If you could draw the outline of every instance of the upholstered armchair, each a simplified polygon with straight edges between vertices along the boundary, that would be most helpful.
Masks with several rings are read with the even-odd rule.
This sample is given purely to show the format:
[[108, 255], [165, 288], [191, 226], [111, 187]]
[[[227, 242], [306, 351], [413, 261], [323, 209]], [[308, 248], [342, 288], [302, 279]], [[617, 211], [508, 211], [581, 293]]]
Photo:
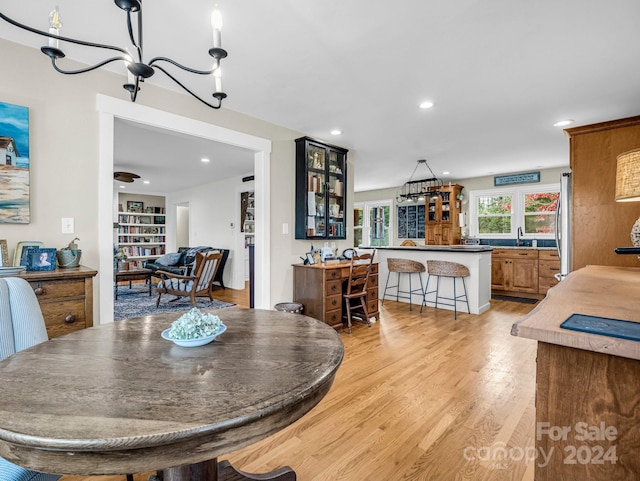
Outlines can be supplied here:
[[[37, 299], [32, 288], [27, 281], [21, 278], [0, 278], [0, 360], [4, 359], [14, 353], [48, 340], [45, 324]], [[13, 464], [0, 457], [0, 481], [53, 481], [57, 480], [62, 476], [32, 471]]]
[[180, 297], [189, 297], [193, 307], [197, 307], [196, 300], [197, 297], [208, 297], [213, 301], [213, 283], [216, 273], [220, 266], [222, 255], [219, 251], [213, 251], [209, 252], [196, 254], [195, 266], [191, 275], [182, 275], [160, 270], [155, 273], [161, 279], [157, 286], [158, 297], [156, 305], [159, 306], [160, 301], [162, 294], [171, 294]]

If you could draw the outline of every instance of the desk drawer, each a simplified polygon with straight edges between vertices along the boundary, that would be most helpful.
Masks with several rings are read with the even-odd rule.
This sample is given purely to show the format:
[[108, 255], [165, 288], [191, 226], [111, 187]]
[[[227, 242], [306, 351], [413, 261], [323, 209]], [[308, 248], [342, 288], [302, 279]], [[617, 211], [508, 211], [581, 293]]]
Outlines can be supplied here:
[[325, 317], [325, 323], [335, 328], [337, 327], [341, 328], [342, 324], [342, 309], [335, 310], [326, 312]]
[[338, 278], [339, 279], [332, 280], [328, 280], [325, 285], [326, 287], [326, 291], [325, 295], [328, 296], [341, 295], [342, 291], [342, 280]]
[[376, 274], [374, 275], [370, 275], [368, 281], [368, 288], [377, 288], [378, 286], [378, 277], [380, 277]]
[[75, 297], [84, 297], [85, 293], [85, 282], [82, 278], [77, 280], [45, 281], [29, 281], [39, 302], [50, 300], [58, 300], [62, 298]]
[[342, 296], [343, 295], [339, 294], [337, 295], [327, 296], [326, 299], [325, 312], [326, 312], [337, 309], [341, 309], [342, 305]]

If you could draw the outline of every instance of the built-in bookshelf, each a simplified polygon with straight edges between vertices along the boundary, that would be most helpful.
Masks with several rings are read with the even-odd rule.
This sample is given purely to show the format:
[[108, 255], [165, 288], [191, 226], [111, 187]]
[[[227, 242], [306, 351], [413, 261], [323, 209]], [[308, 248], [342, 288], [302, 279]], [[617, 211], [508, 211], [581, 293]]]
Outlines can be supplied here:
[[[158, 258], [166, 253], [166, 235], [165, 212], [164, 207], [147, 207], [144, 212], [137, 212], [118, 210], [117, 246], [125, 252], [132, 267], [142, 267], [144, 260]], [[137, 205], [133, 209], [140, 209]]]

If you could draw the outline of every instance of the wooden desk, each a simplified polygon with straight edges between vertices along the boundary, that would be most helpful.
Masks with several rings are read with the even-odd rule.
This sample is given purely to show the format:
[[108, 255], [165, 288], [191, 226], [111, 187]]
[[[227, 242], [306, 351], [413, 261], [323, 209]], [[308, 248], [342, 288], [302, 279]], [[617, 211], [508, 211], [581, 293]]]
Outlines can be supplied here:
[[640, 401], [640, 342], [562, 329], [559, 325], [574, 313], [632, 321], [640, 323], [640, 268], [589, 266], [574, 272], [548, 291], [547, 296], [529, 315], [513, 325], [512, 335], [538, 340], [536, 404], [536, 452], [550, 454], [548, 464], [542, 464], [541, 458], [536, 460], [535, 481], [598, 481], [603, 480], [636, 481], [640, 472], [640, 459], [637, 452], [640, 441], [640, 424], [638, 416]]
[[[349, 260], [339, 264], [318, 264], [312, 265], [294, 264], [293, 280], [294, 284], [294, 301], [304, 305], [304, 314], [321, 320], [328, 324], [335, 329], [342, 329], [342, 318], [343, 288], [344, 282], [349, 278], [350, 264]], [[378, 286], [378, 262], [373, 262], [367, 293], [367, 307], [370, 319], [379, 317], [378, 299], [379, 295]]]
[[[0, 456], [25, 467], [46, 472], [85, 475], [105, 475], [164, 470], [164, 480], [181, 481], [272, 479], [239, 475], [226, 463], [216, 463], [217, 456], [245, 447], [286, 427], [311, 410], [328, 393], [343, 356], [343, 347], [338, 334], [323, 323], [303, 315], [276, 311], [241, 309], [208, 310], [220, 316], [229, 329], [211, 344], [195, 348], [183, 348], [161, 338], [161, 334], [176, 318], [176, 314], [161, 314], [116, 322], [74, 332], [12, 355], [0, 364]], [[280, 481], [294, 480], [295, 473], [290, 471]]]
[[93, 278], [97, 273], [97, 271], [84, 266], [73, 268], [58, 268], [52, 271], [24, 271], [20, 276], [28, 281], [35, 293], [45, 320], [49, 338], [54, 338], [81, 329], [93, 326]]

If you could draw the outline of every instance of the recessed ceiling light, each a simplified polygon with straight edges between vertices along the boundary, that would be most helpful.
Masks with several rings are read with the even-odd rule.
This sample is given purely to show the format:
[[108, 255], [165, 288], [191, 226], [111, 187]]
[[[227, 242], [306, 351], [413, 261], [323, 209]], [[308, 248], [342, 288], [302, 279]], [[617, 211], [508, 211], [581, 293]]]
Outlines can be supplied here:
[[342, 131], [338, 129], [334, 129], [329, 132], [333, 135], [341, 135], [342, 133]]
[[124, 185], [120, 185], [121, 190], [122, 189], [125, 189], [125, 186]]
[[451, 173], [449, 171], [445, 171], [441, 174], [444, 175], [448, 175]]
[[143, 183], [146, 184], [150, 184], [150, 181], [148, 180], [144, 180]]
[[554, 123], [553, 126], [557, 127], [561, 127], [569, 125], [573, 123], [575, 121], [572, 119], [564, 119], [566, 120], [561, 120]]
[[205, 163], [209, 163], [210, 161], [210, 159], [208, 158], [203, 157], [202, 159], [201, 157], [201, 162]]
[[435, 104], [431, 101], [424, 101], [419, 104], [419, 108], [422, 109], [429, 109], [433, 107], [434, 105]]

